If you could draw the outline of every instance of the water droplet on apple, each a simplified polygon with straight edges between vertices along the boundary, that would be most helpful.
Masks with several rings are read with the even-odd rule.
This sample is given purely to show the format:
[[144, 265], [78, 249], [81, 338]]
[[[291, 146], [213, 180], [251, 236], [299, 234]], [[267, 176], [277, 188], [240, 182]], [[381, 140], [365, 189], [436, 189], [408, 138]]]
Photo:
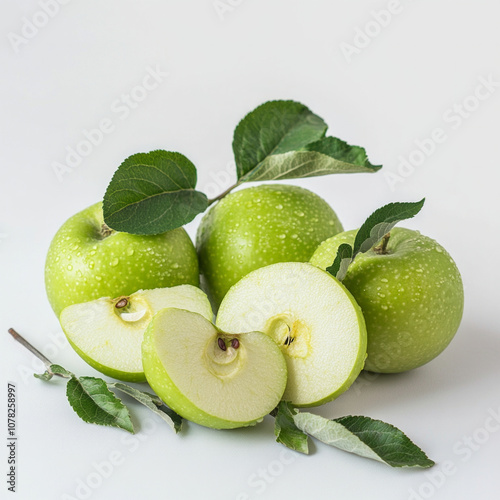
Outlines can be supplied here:
[[389, 281], [385, 278], [383, 278], [382, 277], [381, 282], [386, 283]]
[[280, 239], [284, 239], [286, 238], [286, 234], [281, 234], [277, 237]]
[[134, 253], [134, 249], [132, 248], [127, 249], [127, 253], [126, 251], [127, 256], [132, 256]]
[[386, 305], [381, 305], [381, 308], [384, 310], [388, 310], [388, 306]]
[[90, 261], [88, 266], [90, 269], [94, 269], [95, 264], [94, 261]]
[[97, 276], [95, 277], [97, 281], [101, 281], [102, 279], [102, 277], [101, 276]]
[[118, 258], [114, 258], [111, 262], [110, 264], [112, 267], [116, 267], [119, 263], [119, 259]]
[[291, 237], [293, 239], [297, 239], [298, 237], [298, 235], [296, 234], [292, 234]]
[[279, 204], [274, 207], [278, 210], [282, 210], [283, 209], [283, 205]]
[[178, 269], [179, 268], [179, 264], [177, 263], [173, 263], [171, 267], [174, 269]]
[[440, 253], [442, 253], [442, 249], [440, 247], [436, 247], [435, 250]]
[[294, 213], [299, 217], [303, 217], [305, 215], [304, 212], [300, 211], [295, 211]]
[[67, 268], [70, 272], [71, 271], [73, 270], [73, 266], [72, 265], [68, 265]]
[[92, 256], [96, 254], [96, 252], [97, 251], [93, 250], [88, 254]]

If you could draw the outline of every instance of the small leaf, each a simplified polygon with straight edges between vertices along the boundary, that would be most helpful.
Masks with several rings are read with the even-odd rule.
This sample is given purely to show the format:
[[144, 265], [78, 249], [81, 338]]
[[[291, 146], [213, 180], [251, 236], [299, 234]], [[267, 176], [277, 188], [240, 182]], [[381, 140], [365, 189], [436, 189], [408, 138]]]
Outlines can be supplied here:
[[353, 247], [346, 243], [341, 244], [337, 250], [337, 254], [333, 263], [325, 270], [341, 281], [345, 278], [349, 266], [359, 253], [364, 253], [368, 251], [372, 248], [399, 222], [413, 217], [420, 211], [424, 204], [425, 198], [418, 202], [401, 202], [388, 204], [378, 209], [370, 215], [357, 232]]
[[49, 381], [52, 379], [53, 375], [53, 374], [48, 371], [43, 372], [45, 373], [39, 374], [35, 373], [34, 376], [34, 377], [45, 381]]
[[55, 364], [51, 364], [48, 370], [47, 370], [42, 374], [34, 374], [34, 377], [46, 381], [50, 381], [54, 375], [59, 375], [65, 378], [69, 378], [73, 376], [73, 374], [65, 369], [59, 365]]
[[208, 201], [206, 195], [194, 189], [197, 181], [196, 168], [186, 157], [178, 153], [157, 150], [149, 153], [141, 153], [130, 156], [120, 166], [115, 173], [104, 196], [103, 209], [105, 223], [113, 229], [134, 234], [147, 235], [159, 234], [180, 227], [194, 219], [196, 215], [205, 211], [208, 206]]
[[360, 456], [376, 460], [387, 464], [393, 467], [417, 467], [428, 468], [433, 466], [434, 462], [400, 430], [393, 426], [384, 422], [361, 416], [349, 416], [331, 420], [309, 413], [299, 413], [292, 418], [298, 428], [326, 444]]
[[53, 374], [56, 374], [61, 375], [68, 378], [74, 376], [74, 374], [70, 372], [61, 366], [56, 364], [52, 364], [51, 366], [50, 364], [50, 369]]
[[160, 417], [171, 426], [173, 430], [177, 433], [181, 430], [183, 419], [176, 413], [164, 404], [162, 400], [156, 395], [141, 391], [122, 383], [109, 383], [108, 387], [114, 388], [128, 395], [147, 407]]
[[399, 222], [413, 217], [419, 213], [425, 202], [425, 198], [420, 201], [413, 203], [391, 203], [384, 206], [374, 212], [359, 229], [356, 235], [353, 252], [353, 258], [359, 253], [363, 253], [367, 251], [380, 241], [385, 234], [389, 233], [392, 228]]
[[255, 168], [269, 156], [297, 150], [323, 137], [327, 129], [327, 125], [321, 118], [314, 114], [305, 106], [297, 102], [280, 100], [267, 102], [259, 106], [243, 118], [235, 129], [233, 141], [233, 150], [236, 162], [238, 179], [243, 177]]
[[309, 454], [308, 447], [308, 436], [297, 427], [294, 422], [294, 416], [297, 412], [290, 402], [282, 401], [278, 405], [275, 417], [275, 429], [276, 441], [283, 444], [291, 449], [305, 454]]
[[339, 246], [336, 257], [332, 265], [325, 270], [333, 276], [334, 276], [341, 281], [343, 280], [347, 272], [348, 267], [352, 261], [352, 255], [353, 251], [351, 245], [344, 243]]
[[72, 376], [67, 385], [67, 397], [70, 404], [74, 410], [85, 422], [122, 428], [133, 434], [134, 429], [129, 412], [125, 405], [109, 390], [105, 381], [101, 379], [92, 377], [80, 377]]

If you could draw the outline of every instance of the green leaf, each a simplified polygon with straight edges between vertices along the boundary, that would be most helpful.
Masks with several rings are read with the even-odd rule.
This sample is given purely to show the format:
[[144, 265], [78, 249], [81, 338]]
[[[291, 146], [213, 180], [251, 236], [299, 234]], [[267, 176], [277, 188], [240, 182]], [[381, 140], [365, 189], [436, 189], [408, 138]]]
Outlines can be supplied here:
[[324, 137], [327, 127], [323, 120], [313, 113], [304, 105], [291, 101], [271, 101], [260, 106], [246, 116], [238, 125], [234, 134], [233, 145], [239, 182], [292, 179], [340, 173], [373, 172], [382, 167], [370, 164], [364, 148], [350, 145], [340, 139], [332, 137]]
[[91, 377], [80, 377], [72, 376], [67, 385], [67, 397], [70, 404], [74, 410], [85, 422], [122, 428], [133, 434], [134, 429], [128, 409], [123, 404], [108, 388], [106, 382], [102, 379]]
[[120, 166], [115, 173], [104, 196], [103, 209], [105, 223], [113, 229], [134, 234], [149, 235], [162, 233], [182, 226], [207, 209], [208, 203], [206, 195], [194, 189], [197, 181], [196, 167], [182, 154], [160, 150], [147, 153], [141, 153], [130, 156]]
[[34, 377], [46, 381], [50, 381], [54, 375], [59, 375], [65, 378], [69, 378], [73, 376], [73, 374], [64, 368], [59, 365], [55, 364], [51, 364], [48, 370], [47, 370], [42, 374], [34, 374]]
[[297, 427], [294, 422], [294, 416], [297, 412], [290, 402], [282, 401], [278, 405], [275, 417], [275, 429], [276, 441], [283, 444], [293, 450], [301, 453], [308, 454], [308, 436]]
[[371, 215], [368, 218], [358, 231], [355, 239], [353, 251], [353, 258], [359, 253], [363, 253], [369, 250], [377, 243], [400, 221], [412, 218], [419, 213], [425, 202], [425, 198], [420, 201], [413, 203], [391, 203], [384, 206], [377, 210]]
[[375, 246], [382, 238], [390, 232], [395, 225], [399, 222], [413, 217], [419, 213], [425, 202], [425, 198], [418, 202], [400, 202], [387, 204], [373, 212], [364, 223], [357, 232], [353, 247], [346, 243], [341, 244], [338, 248], [334, 262], [325, 270], [341, 281], [345, 278], [349, 266], [359, 253], [365, 253]]
[[311, 112], [306, 106], [294, 101], [270, 101], [261, 105], [244, 117], [235, 129], [233, 141], [233, 150], [236, 162], [238, 179], [243, 177], [255, 168], [269, 156], [297, 150], [323, 137], [327, 129], [326, 123], [319, 117]]
[[39, 374], [35, 373], [34, 376], [36, 378], [40, 379], [44, 381], [49, 381], [52, 379], [53, 375], [53, 374], [48, 371], [43, 372], [45, 373]]
[[400, 430], [393, 426], [384, 422], [361, 416], [349, 416], [331, 420], [309, 413], [299, 413], [292, 418], [298, 428], [326, 444], [360, 456], [383, 462], [392, 467], [415, 467], [428, 468], [433, 466], [434, 462]]
[[114, 388], [130, 396], [151, 410], [171, 426], [173, 430], [177, 433], [181, 430], [183, 419], [176, 413], [164, 404], [162, 400], [156, 395], [146, 392], [138, 390], [122, 383], [109, 383], [108, 387]]
[[352, 246], [346, 243], [342, 243], [339, 247], [333, 264], [326, 269], [327, 272], [341, 280], [345, 277], [348, 267], [352, 261], [352, 257], [353, 251]]

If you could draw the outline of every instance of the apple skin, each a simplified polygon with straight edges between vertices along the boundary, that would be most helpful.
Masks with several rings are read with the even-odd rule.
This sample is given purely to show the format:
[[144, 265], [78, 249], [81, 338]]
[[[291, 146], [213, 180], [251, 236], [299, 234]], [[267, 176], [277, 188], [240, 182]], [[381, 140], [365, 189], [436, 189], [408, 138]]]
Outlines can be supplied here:
[[321, 242], [343, 230], [341, 223], [332, 208], [321, 198], [313, 192], [296, 186], [279, 184], [266, 184], [255, 187], [248, 188], [229, 194], [209, 210], [202, 220], [197, 233], [197, 246], [203, 282], [216, 310], [229, 288], [253, 270], [275, 263], [284, 262], [307, 262]]
[[[365, 370], [382, 373], [395, 373], [407, 371], [422, 366], [436, 357], [448, 346], [458, 329], [463, 314], [464, 300], [463, 284], [458, 268], [446, 250], [435, 241], [410, 229], [396, 228], [391, 231], [386, 254], [377, 253], [373, 249], [364, 254], [359, 254], [349, 268], [343, 283], [352, 294], [363, 311], [367, 327], [368, 341]], [[340, 233], [322, 243], [311, 258], [311, 263], [323, 269], [331, 265], [336, 255], [338, 246], [343, 243], [353, 244], [357, 230]]]
[[199, 272], [196, 251], [192, 242], [183, 228], [152, 236], [136, 235], [114, 231], [108, 236], [103, 238], [100, 233], [103, 224], [102, 203], [99, 202], [76, 214], [64, 223], [54, 237], [48, 251], [45, 268], [45, 280], [47, 297], [58, 318], [63, 308], [76, 303], [86, 302], [103, 297], [116, 297], [129, 295], [141, 289], [148, 289], [170, 287], [183, 284], [199, 286]]

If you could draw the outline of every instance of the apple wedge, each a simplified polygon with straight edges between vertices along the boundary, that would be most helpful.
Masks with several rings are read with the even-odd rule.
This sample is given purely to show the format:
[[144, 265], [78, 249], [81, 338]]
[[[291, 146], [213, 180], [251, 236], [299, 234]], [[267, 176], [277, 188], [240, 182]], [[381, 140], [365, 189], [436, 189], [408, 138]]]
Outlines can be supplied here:
[[145, 330], [152, 317], [160, 310], [167, 307], [177, 307], [196, 312], [211, 320], [212, 312], [207, 296], [199, 289], [190, 285], [180, 285], [175, 287], [139, 291], [127, 297], [103, 298], [66, 307], [60, 315], [60, 323], [70, 343], [77, 353], [89, 364], [104, 374], [125, 381], [142, 382], [146, 380], [142, 366], [141, 346]]
[[153, 319], [146, 330], [142, 350], [145, 375], [151, 387], [165, 403], [184, 418], [204, 426], [220, 429], [226, 429], [254, 425], [277, 406], [285, 389], [287, 378], [286, 363], [280, 350], [269, 337], [259, 332], [230, 335], [223, 333], [204, 317], [198, 314], [180, 309], [171, 308], [160, 311]]
[[283, 398], [298, 406], [315, 406], [334, 399], [350, 387], [362, 369], [365, 361], [367, 340], [365, 323], [361, 310], [352, 296], [340, 282], [327, 273], [307, 263], [290, 262], [275, 264], [253, 271], [232, 287], [222, 302], [217, 318], [217, 326], [225, 331], [234, 333], [253, 330], [264, 332], [272, 338], [284, 353], [288, 369], [288, 382]]

